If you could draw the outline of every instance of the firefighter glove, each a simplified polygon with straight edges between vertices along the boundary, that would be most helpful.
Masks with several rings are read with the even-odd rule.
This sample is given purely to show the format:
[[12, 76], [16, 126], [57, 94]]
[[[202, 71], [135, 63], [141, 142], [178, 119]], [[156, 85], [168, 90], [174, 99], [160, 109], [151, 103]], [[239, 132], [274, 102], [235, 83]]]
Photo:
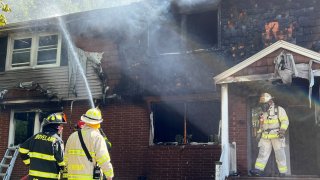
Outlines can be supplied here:
[[261, 138], [261, 133], [257, 133], [256, 137], [256, 141], [259, 142]]
[[284, 138], [285, 136], [285, 130], [283, 129], [279, 129], [278, 136], [279, 134], [279, 138]]

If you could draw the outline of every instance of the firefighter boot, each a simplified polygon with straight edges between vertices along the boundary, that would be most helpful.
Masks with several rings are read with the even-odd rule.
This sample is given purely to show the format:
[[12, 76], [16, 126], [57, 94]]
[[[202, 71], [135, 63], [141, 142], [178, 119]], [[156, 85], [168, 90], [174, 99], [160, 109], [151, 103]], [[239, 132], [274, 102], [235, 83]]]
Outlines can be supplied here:
[[280, 172], [279, 177], [285, 177], [286, 176], [285, 173], [281, 173]]
[[253, 176], [264, 176], [264, 175], [263, 171], [262, 171], [258, 169], [252, 169], [251, 171], [250, 169], [250, 174]]

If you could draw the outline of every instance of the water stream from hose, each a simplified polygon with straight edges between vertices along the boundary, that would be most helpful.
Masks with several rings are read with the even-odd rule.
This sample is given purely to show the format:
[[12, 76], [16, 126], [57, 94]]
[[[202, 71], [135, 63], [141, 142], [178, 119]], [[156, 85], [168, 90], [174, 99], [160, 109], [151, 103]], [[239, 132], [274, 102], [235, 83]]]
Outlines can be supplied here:
[[63, 36], [65, 39], [68, 45], [69, 51], [69, 53], [72, 53], [73, 58], [72, 58], [74, 62], [72, 63], [76, 63], [78, 69], [80, 74], [82, 77], [84, 81], [85, 85], [87, 91], [86, 91], [87, 93], [91, 108], [92, 108], [96, 107], [94, 105], [92, 94], [84, 71], [80, 63], [79, 57], [75, 49], [75, 46], [72, 41], [70, 37], [70, 34], [67, 29], [65, 25], [65, 24], [59, 16], [58, 18], [59, 24], [63, 34]]

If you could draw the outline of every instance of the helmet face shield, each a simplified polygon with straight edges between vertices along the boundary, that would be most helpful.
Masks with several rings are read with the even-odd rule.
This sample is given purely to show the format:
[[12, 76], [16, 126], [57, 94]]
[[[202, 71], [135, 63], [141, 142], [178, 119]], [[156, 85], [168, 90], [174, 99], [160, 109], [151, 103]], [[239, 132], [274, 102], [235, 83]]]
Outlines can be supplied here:
[[272, 100], [272, 96], [268, 93], [262, 93], [259, 99], [259, 103], [262, 110], [263, 111], [265, 112], [269, 110], [270, 106], [270, 100]]
[[261, 94], [259, 101], [259, 103], [268, 103], [272, 98], [272, 96], [268, 93], [265, 93]]
[[270, 106], [269, 103], [260, 103], [260, 106], [263, 112], [264, 111], [265, 112], [269, 110]]

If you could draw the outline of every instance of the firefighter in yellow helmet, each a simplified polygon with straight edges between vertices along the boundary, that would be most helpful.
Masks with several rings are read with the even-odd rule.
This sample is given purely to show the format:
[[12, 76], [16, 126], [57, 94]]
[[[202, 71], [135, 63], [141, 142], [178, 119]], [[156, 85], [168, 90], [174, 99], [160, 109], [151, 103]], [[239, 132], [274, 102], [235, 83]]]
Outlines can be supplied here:
[[285, 149], [285, 133], [289, 125], [289, 120], [285, 110], [281, 106], [277, 106], [274, 104], [272, 96], [268, 93], [262, 93], [259, 100], [259, 104], [261, 105], [262, 112], [260, 118], [260, 128], [258, 132], [262, 134], [258, 144], [259, 149], [259, 153], [255, 163], [255, 169], [250, 170], [250, 173], [254, 176], [262, 176], [272, 150], [272, 148], [274, 149], [277, 165], [280, 175], [284, 177], [288, 170], [287, 169]]
[[26, 165], [29, 166], [29, 170], [28, 179], [35, 179], [39, 180], [52, 179], [60, 179], [60, 171], [64, 170], [65, 162], [63, 161], [64, 155], [64, 151], [63, 142], [59, 135], [59, 130], [61, 129], [61, 125], [66, 123], [66, 116], [62, 113], [53, 113], [44, 119], [43, 125], [42, 132], [38, 133], [27, 140], [22, 144], [20, 146], [19, 150], [21, 158]]
[[[108, 180], [112, 179], [114, 175], [110, 157], [105, 140], [99, 131], [100, 124], [103, 120], [102, 118], [101, 111], [97, 108], [93, 108], [88, 110], [85, 114], [81, 116], [81, 121], [85, 122], [85, 126], [77, 131], [71, 134], [67, 141], [65, 153], [65, 158], [68, 174], [68, 180], [87, 179], [102, 179], [101, 171], [105, 175]], [[83, 141], [83, 145], [81, 142], [81, 137]], [[86, 148], [88, 152], [88, 156], [86, 153]]]
[[[106, 135], [102, 129], [103, 128], [99, 128], [99, 130], [101, 134], [104, 138], [107, 145], [108, 151], [111, 152], [112, 144], [108, 139]], [[75, 127], [75, 131], [76, 130], [82, 129], [85, 125], [85, 122], [84, 122], [80, 120], [76, 123]]]

